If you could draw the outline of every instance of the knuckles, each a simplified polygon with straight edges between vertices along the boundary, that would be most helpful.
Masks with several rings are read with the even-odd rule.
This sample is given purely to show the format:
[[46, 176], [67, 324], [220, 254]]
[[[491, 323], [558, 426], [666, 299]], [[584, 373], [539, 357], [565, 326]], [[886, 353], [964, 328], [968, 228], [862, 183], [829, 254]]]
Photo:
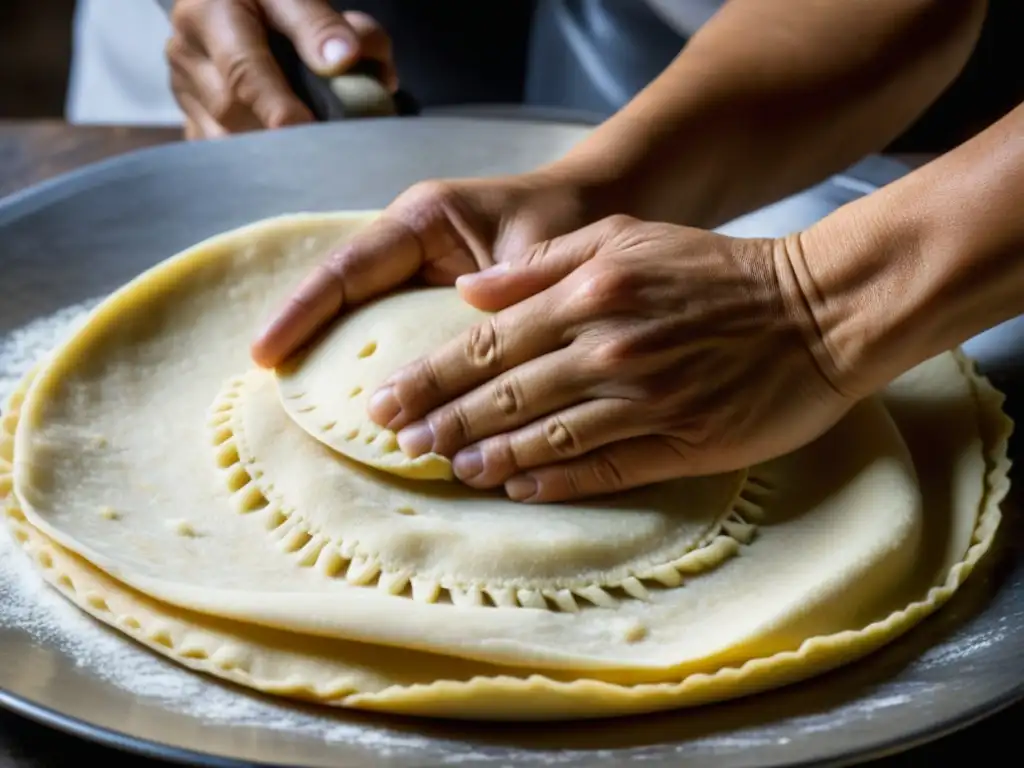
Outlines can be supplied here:
[[492, 397], [497, 410], [507, 416], [514, 416], [522, 411], [524, 407], [524, 401], [521, 387], [517, 378], [513, 375], [507, 375], [495, 380], [492, 392]]
[[627, 263], [610, 258], [591, 261], [576, 270], [575, 277], [576, 287], [572, 292], [571, 301], [577, 312], [583, 318], [592, 319], [606, 313], [639, 308], [639, 292], [643, 285], [642, 277], [637, 270]]
[[[603, 453], [596, 453], [586, 465], [594, 480], [594, 487], [603, 492], [614, 492], [623, 489], [626, 485], [626, 481], [620, 469], [612, 459]], [[580, 482], [574, 484], [574, 492], [579, 493]]]
[[438, 393], [441, 389], [440, 381], [434, 363], [426, 356], [411, 364], [393, 383], [394, 392], [403, 410], [414, 412], [422, 410], [423, 404]]
[[481, 472], [474, 479], [472, 483], [480, 487], [491, 487], [502, 483], [523, 469], [515, 448], [509, 434], [501, 434], [487, 439], [479, 444], [483, 467]]
[[169, 16], [169, 20], [173, 29], [177, 31], [183, 31], [192, 29], [198, 5], [198, 0], [178, 0], [173, 5]]
[[561, 458], [574, 456], [579, 453], [579, 439], [561, 418], [555, 417], [549, 417], [544, 423], [542, 428], [545, 441], [553, 454]]
[[429, 234], [444, 229], [443, 223], [448, 219], [451, 212], [459, 210], [461, 206], [461, 195], [455, 183], [444, 180], [429, 180], [416, 183], [400, 194], [388, 207], [388, 213], [421, 238], [429, 238]]
[[464, 351], [467, 362], [477, 368], [487, 370], [501, 367], [501, 335], [496, 320], [498, 315], [494, 315], [474, 326], [466, 333]]
[[165, 46], [165, 55], [169, 63], [173, 67], [182, 67], [186, 65], [192, 57], [191, 52], [183, 37], [178, 34], [174, 34], [168, 40]]
[[462, 448], [472, 440], [472, 432], [469, 418], [463, 409], [457, 405], [453, 405], [437, 412], [429, 418], [430, 426], [434, 436], [434, 451], [449, 455]]
[[395, 202], [400, 204], [402, 208], [411, 212], [418, 211], [430, 212], [447, 210], [456, 204], [460, 196], [458, 190], [454, 184], [446, 180], [426, 180], [415, 183], [400, 195]]
[[256, 54], [249, 52], [240, 52], [232, 56], [223, 63], [222, 73], [226, 85], [231, 92], [240, 94], [256, 85], [254, 81], [260, 63]]

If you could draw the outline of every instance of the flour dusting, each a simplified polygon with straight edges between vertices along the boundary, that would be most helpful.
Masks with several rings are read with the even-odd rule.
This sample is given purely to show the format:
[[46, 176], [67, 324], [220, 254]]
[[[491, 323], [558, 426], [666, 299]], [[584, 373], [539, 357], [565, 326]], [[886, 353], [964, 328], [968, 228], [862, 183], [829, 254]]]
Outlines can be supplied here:
[[[345, 744], [371, 750], [383, 759], [422, 758], [426, 749], [437, 765], [478, 765], [510, 761], [520, 764], [557, 765], [599, 755], [598, 751], [503, 749], [488, 750], [472, 743], [419, 735], [381, 725], [346, 722], [344, 714], [325, 709], [322, 715], [293, 707], [286, 702], [276, 704], [251, 696], [181, 667], [145, 649], [88, 616], [46, 584], [8, 532], [7, 527], [0, 522], [0, 628], [19, 628], [38, 643], [59, 650], [79, 667], [117, 687], [175, 713], [218, 725], [281, 731], [330, 744]], [[79, 327], [100, 300], [92, 300], [57, 312], [0, 337], [0, 403], [4, 404], [24, 374], [64, 341]]]
[[[0, 532], [0, 628], [17, 627], [28, 633], [35, 641], [57, 649], [74, 660], [78, 666], [128, 692], [149, 699], [176, 712], [209, 722], [287, 731], [334, 743], [341, 742], [395, 751], [425, 746], [425, 739], [384, 729], [346, 723], [335, 717], [310, 715], [283, 705], [270, 704], [209, 681], [135, 645], [126, 638], [92, 620], [45, 583], [3, 526]], [[69, 308], [25, 326], [0, 339], [0, 397], [4, 403], [23, 375], [77, 328], [99, 301], [94, 300]]]
[[[423, 761], [427, 754], [432, 765], [617, 765], [626, 762], [644, 762], [674, 751], [678, 756], [782, 748], [808, 734], [834, 731], [849, 723], [859, 723], [886, 716], [891, 709], [913, 704], [911, 695], [884, 685], [873, 694], [820, 714], [788, 718], [774, 722], [662, 745], [646, 744], [618, 749], [546, 749], [484, 744], [412, 733], [383, 725], [346, 721], [344, 714], [326, 710], [322, 715], [250, 696], [177, 666], [97, 622], [48, 587], [6, 530], [0, 523], [0, 628], [20, 629], [38, 643], [61, 651], [81, 668], [123, 690], [175, 713], [226, 727], [252, 727], [283, 732], [331, 744], [345, 744], [370, 750], [382, 759]], [[98, 301], [93, 300], [42, 318], [0, 338], [0, 402], [5, 402], [22, 376], [78, 327]], [[993, 633], [934, 648], [918, 662], [925, 667], [959, 662], [1004, 639], [1002, 634]], [[566, 733], [582, 728], [609, 729], [606, 725], [566, 726]]]

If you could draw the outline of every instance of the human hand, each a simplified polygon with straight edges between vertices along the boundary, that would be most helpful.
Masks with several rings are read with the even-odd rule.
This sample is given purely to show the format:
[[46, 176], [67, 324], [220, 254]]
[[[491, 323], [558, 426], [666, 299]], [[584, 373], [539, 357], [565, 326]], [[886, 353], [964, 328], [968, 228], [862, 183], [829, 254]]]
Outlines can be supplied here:
[[713, 474], [749, 466], [795, 449], [819, 436], [855, 403], [831, 375], [827, 351], [790, 270], [791, 261], [784, 241], [735, 239], [700, 230], [615, 216], [534, 247], [512, 269], [468, 275], [458, 282], [465, 299], [482, 309], [504, 309], [442, 348], [395, 373], [371, 398], [370, 414], [379, 424], [397, 430], [401, 448], [412, 457], [432, 450], [452, 458], [456, 476], [471, 487], [502, 487], [516, 501], [550, 502], [608, 493], [683, 476]]
[[397, 76], [391, 56], [391, 42], [385, 30], [367, 14], [352, 12], [341, 14], [334, 12], [326, 0], [176, 0], [171, 16], [174, 31], [165, 51], [171, 68], [171, 85], [176, 99], [186, 116], [185, 135], [191, 139], [311, 122], [314, 116], [290, 87], [268, 46], [267, 29], [274, 28], [288, 37], [307, 66], [322, 76], [338, 76], [362, 58], [374, 60], [382, 64], [386, 88], [397, 90]]
[[328, 259], [305, 280], [252, 346], [253, 359], [264, 368], [278, 366], [347, 305], [363, 302], [417, 276], [429, 284], [451, 285], [458, 276], [517, 259], [536, 243], [575, 229], [591, 220], [585, 192], [555, 171], [546, 170], [518, 176], [419, 183], [402, 194], [384, 210], [380, 218]]

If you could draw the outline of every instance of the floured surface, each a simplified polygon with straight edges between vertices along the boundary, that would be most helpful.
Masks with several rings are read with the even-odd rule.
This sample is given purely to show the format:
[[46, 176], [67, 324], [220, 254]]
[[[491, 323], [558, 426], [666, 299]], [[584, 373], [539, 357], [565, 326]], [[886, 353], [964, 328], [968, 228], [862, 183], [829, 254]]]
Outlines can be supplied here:
[[[343, 722], [330, 715], [316, 715], [265, 702], [203, 680], [134, 645], [118, 633], [104, 630], [45, 584], [31, 561], [20, 553], [6, 530], [0, 532], [0, 628], [17, 628], [30, 634], [34, 641], [59, 650], [87, 672], [147, 701], [210, 724], [260, 728], [337, 744], [359, 745], [375, 749], [381, 756], [417, 756], [432, 745], [443, 752], [438, 764], [461, 764], [466, 760], [482, 759], [477, 744], [429, 738], [366, 722]], [[888, 695], [884, 691], [822, 714], [787, 719], [776, 725], [687, 741], [685, 751], [747, 749], [785, 743], [806, 733], [835, 730], [910, 702], [895, 686]], [[15, 382], [29, 366], [69, 332], [69, 323], [80, 313], [68, 311], [67, 317], [48, 318], [18, 333], [4, 345], [0, 365], [9, 377], [0, 382], [0, 408], [8, 416], [7, 399]], [[971, 659], [992, 642], [992, 638], [971, 636], [936, 647], [919, 661], [932, 677], [935, 667]], [[889, 408], [911, 446], [926, 445], [930, 430], [925, 426], [936, 411], [923, 410], [908, 398], [898, 398]], [[597, 764], [602, 756], [590, 750], [559, 749], [550, 751], [502, 749], [501, 760], [556, 765], [586, 755], [588, 764]], [[997, 441], [1005, 440], [1007, 425], [999, 415], [992, 393], [988, 392], [986, 416], [994, 442], [986, 445], [988, 454], [999, 457], [1006, 449]], [[989, 472], [990, 494], [997, 500], [1005, 491], [1005, 466], [994, 465]], [[914, 701], [926, 693], [918, 682], [913, 689]], [[618, 764], [626, 752], [614, 750], [611, 764]], [[648, 754], [648, 747], [627, 750], [629, 754]], [[931, 498], [947, 510], [940, 493]], [[926, 455], [933, 459], [937, 452], [930, 449]], [[111, 590], [124, 589], [115, 583]]]
[[[511, 717], [534, 719], [638, 712], [728, 698], [799, 679], [865, 654], [915, 623], [948, 598], [988, 546], [998, 523], [998, 510], [989, 504], [963, 564], [936, 574], [943, 586], [929, 590], [926, 598], [861, 631], [805, 641], [797, 651], [748, 662], [738, 669], [724, 669], [713, 675], [694, 675], [677, 684], [622, 687], [584, 680], [563, 681], [535, 676], [523, 681], [508, 675], [455, 680], [459, 668], [448, 659], [417, 659], [415, 654], [401, 654], [398, 669], [429, 669], [440, 682], [388, 687], [378, 693], [362, 692], [339, 700], [329, 698], [357, 680], [381, 683], [388, 678], [373, 677], [375, 661], [386, 669], [395, 661], [385, 649], [376, 649], [359, 664], [360, 646], [329, 642], [330, 654], [317, 655], [318, 641], [247, 628], [183, 612], [137, 595], [51, 542], [24, 522], [9, 498], [8, 519], [14, 533], [41, 566], [44, 575], [84, 609], [184, 664], [265, 690], [296, 696], [310, 696], [358, 707], [423, 714], [478, 718]], [[996, 458], [1004, 455], [1008, 424], [996, 407], [998, 400], [982, 381], [969, 400], [979, 399], [975, 410], [979, 434], [987, 434], [986, 452]], [[994, 502], [1006, 491], [1006, 459], [989, 466], [985, 484], [988, 501]], [[892, 408], [898, 423], [909, 424], [922, 414], [912, 407]], [[9, 431], [16, 425], [17, 413], [8, 410], [3, 426]], [[930, 444], [928, 460], [942, 455], [941, 445]], [[947, 356], [929, 365], [956, 365], [955, 359]], [[0, 461], [1, 476], [11, 465]], [[11, 444], [9, 433], [4, 442], [6, 452]], [[485, 675], [488, 669], [478, 666], [475, 671]], [[274, 673], [288, 677], [273, 680]], [[464, 666], [464, 674], [475, 670]]]
[[[952, 518], [932, 555], [919, 552], [934, 527], [922, 534], [923, 504], [911, 456], [881, 401], [867, 401], [816, 445], [751, 472], [766, 493], [750, 505], [760, 530], [752, 543], [718, 566], [644, 594], [614, 595], [614, 605], [557, 611], [546, 594], [544, 608], [430, 602], [349, 580], [350, 560], [341, 579], [304, 560], [304, 546], [271, 503], [238, 510], [230, 496], [246, 488], [229, 485], [211, 452], [169, 450], [167, 446], [190, 445], [209, 425], [203, 404], [215, 402], [249, 336], [284, 290], [358, 223], [346, 217], [323, 216], [263, 224], [256, 239], [235, 233], [165, 265], [100, 310], [84, 333], [43, 370], [29, 394], [14, 453], [18, 491], [32, 523], [118, 578], [181, 608], [323, 634], [414, 647], [522, 667], [522, 672], [465, 679], [444, 670], [480, 668], [452, 659], [429, 667], [432, 682], [388, 684], [392, 670], [369, 671], [360, 661], [334, 675], [309, 673], [284, 680], [264, 673], [247, 684], [283, 693], [286, 689], [349, 705], [465, 717], [551, 717], [644, 711], [734, 696], [797, 679], [867, 652], [916, 621], [948, 594], [938, 593], [907, 612], [891, 613], [928, 590], [964, 555], [958, 531], [985, 538], [995, 529], [990, 515], [981, 536], [974, 524], [985, 499], [983, 443], [977, 419], [950, 419], [942, 449], [927, 441], [951, 470], [937, 485], [955, 491], [946, 506]], [[911, 400], [953, 401], [964, 413], [976, 411], [971, 382], [953, 355], [939, 357], [918, 383], [905, 383]], [[274, 666], [257, 647], [255, 664], [242, 646], [203, 652], [203, 660], [228, 659], [229, 671], [251, 663], [266, 671]], [[109, 610], [117, 582], [110, 581], [82, 607]], [[155, 629], [152, 643], [178, 650], [184, 663], [200, 657]], [[809, 637], [856, 629], [888, 615], [887, 619], [862, 631], [805, 641]], [[609, 686], [608, 682], [680, 681], [663, 685]], [[156, 602], [160, 621], [176, 610]], [[520, 678], [547, 667], [548, 678]], [[954, 588], [968, 566], [950, 575]], [[323, 446], [295, 425], [311, 445]], [[251, 310], [248, 324], [237, 318]]]

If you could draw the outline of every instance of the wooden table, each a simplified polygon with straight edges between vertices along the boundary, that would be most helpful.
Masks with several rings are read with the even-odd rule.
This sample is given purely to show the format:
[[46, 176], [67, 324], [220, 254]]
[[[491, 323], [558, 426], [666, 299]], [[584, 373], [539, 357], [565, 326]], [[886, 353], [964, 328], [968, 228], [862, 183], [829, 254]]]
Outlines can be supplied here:
[[84, 165], [133, 150], [182, 140], [182, 131], [176, 128], [84, 127], [72, 126], [60, 121], [0, 121], [0, 198], [20, 189]]
[[[60, 122], [23, 122], [0, 121], [0, 197], [83, 165], [137, 149], [182, 140], [181, 130], [164, 128], [72, 127]], [[45, 728], [0, 710], [0, 768], [56, 768], [85, 761], [101, 764], [109, 768], [156, 766], [165, 764], [97, 746]], [[1017, 706], [959, 734], [892, 760], [879, 762], [879, 767], [896, 768], [943, 763], [951, 750], [963, 751], [969, 743], [986, 745], [986, 750], [995, 743], [1014, 738], [1024, 727], [1024, 706]], [[924, 155], [906, 155], [898, 158], [915, 167], [930, 158]], [[1014, 764], [995, 760], [992, 765]]]

